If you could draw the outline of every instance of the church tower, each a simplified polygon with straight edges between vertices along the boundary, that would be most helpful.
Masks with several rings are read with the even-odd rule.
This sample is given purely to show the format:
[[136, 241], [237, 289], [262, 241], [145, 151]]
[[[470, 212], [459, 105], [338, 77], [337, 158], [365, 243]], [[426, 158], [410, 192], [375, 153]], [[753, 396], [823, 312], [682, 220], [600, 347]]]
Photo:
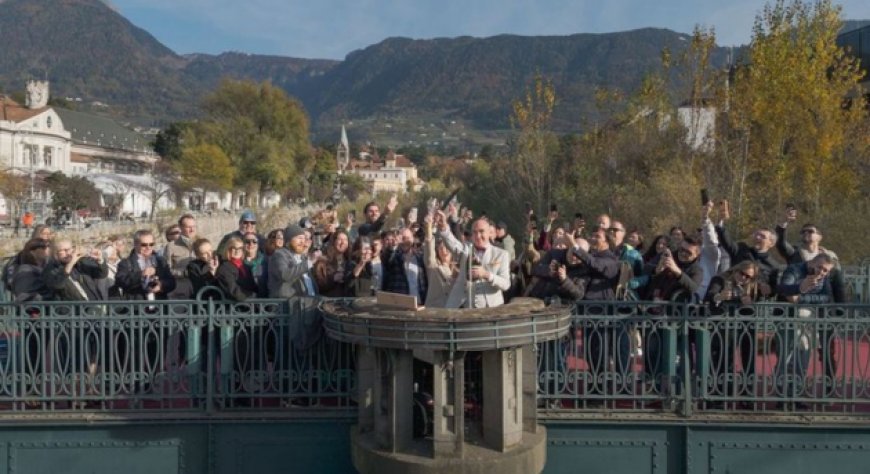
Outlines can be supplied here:
[[340, 142], [337, 148], [337, 166], [339, 174], [343, 174], [349, 165], [349, 159], [350, 149], [345, 127], [342, 125]]

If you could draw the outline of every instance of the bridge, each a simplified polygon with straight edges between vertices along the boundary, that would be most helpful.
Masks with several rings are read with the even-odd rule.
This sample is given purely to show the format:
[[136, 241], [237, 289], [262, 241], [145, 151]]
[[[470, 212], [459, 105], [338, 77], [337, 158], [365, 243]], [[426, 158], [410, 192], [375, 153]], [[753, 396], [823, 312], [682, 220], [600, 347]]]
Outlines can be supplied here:
[[[305, 301], [261, 300], [243, 302], [171, 301], [50, 302], [20, 305], [0, 302], [0, 473], [83, 472], [171, 473], [250, 472], [352, 472], [350, 432], [357, 415], [355, 348], [324, 336], [319, 316]], [[574, 304], [569, 337], [536, 345], [538, 418], [548, 431], [545, 473], [816, 472], [833, 468], [838, 472], [867, 472], [870, 439], [870, 266], [850, 269], [849, 282], [855, 303], [819, 306], [767, 303], [725, 311], [701, 305], [653, 302], [586, 302]], [[480, 427], [480, 402], [469, 396], [464, 408], [470, 431]], [[414, 428], [425, 438], [429, 414], [421, 403], [417, 408]]]

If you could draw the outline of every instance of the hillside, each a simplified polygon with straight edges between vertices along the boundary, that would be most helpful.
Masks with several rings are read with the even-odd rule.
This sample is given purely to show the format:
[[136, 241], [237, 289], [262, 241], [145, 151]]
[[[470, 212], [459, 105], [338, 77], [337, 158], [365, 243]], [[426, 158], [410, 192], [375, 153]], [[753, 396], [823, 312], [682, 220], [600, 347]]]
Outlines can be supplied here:
[[[556, 127], [564, 129], [576, 128], [580, 118], [594, 113], [592, 96], [597, 87], [617, 88], [624, 91], [634, 91], [645, 74], [659, 67], [661, 51], [666, 47], [676, 54], [686, 47], [688, 36], [667, 30], [651, 28], [619, 33], [601, 34], [584, 34], [556, 37], [526, 37], [505, 35], [482, 39], [466, 37], [452, 39], [416, 40], [392, 38], [351, 54], [342, 62], [301, 92], [303, 100], [318, 120], [333, 121], [375, 115], [414, 114], [424, 112], [438, 112], [449, 118], [464, 118], [483, 128], [505, 128], [508, 124], [510, 102], [519, 97], [537, 72], [553, 81], [559, 101], [556, 112]], [[724, 65], [728, 52], [725, 48], [718, 48], [713, 57], [714, 64]]]
[[[327, 140], [334, 139], [340, 124], [354, 121], [356, 140], [379, 132], [408, 144], [412, 135], [431, 145], [432, 135], [481, 142], [507, 127], [511, 101], [519, 97], [537, 72], [553, 81], [558, 97], [553, 126], [560, 130], [577, 130], [595, 114], [593, 95], [597, 88], [604, 87], [629, 93], [635, 90], [645, 75], [659, 67], [660, 52], [667, 47], [675, 58], [687, 47], [689, 36], [668, 30], [649, 28], [617, 33], [528, 37], [505, 35], [487, 38], [464, 37], [427, 40], [392, 38], [350, 53], [343, 61], [302, 59], [239, 53], [178, 55], [99, 0], [2, 0], [0, 10], [0, 93], [21, 91], [27, 78], [49, 78], [54, 97], [82, 97], [77, 108], [91, 109], [95, 100], [108, 105], [98, 110], [139, 124], [162, 123], [197, 117], [199, 100], [224, 77], [268, 80], [301, 99], [312, 118], [312, 131]], [[712, 59], [714, 65], [725, 66], [730, 50], [717, 47]], [[675, 101], [685, 99], [687, 89], [678, 85], [671, 92]], [[421, 129], [442, 127], [430, 133]]]

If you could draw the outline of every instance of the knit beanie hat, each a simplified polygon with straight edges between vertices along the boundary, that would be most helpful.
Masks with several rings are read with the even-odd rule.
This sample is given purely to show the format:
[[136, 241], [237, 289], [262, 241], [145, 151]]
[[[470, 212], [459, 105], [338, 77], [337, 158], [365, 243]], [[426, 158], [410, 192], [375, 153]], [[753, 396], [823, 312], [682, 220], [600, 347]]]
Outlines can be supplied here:
[[284, 232], [284, 236], [285, 242], [288, 242], [297, 236], [304, 235], [304, 231], [299, 225], [293, 224], [289, 224], [286, 228]]

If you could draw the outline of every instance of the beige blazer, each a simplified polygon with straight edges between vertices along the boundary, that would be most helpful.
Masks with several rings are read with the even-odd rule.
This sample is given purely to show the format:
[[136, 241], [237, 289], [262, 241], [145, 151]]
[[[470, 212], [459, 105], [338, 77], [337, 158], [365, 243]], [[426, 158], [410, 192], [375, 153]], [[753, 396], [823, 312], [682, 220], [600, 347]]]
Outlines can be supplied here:
[[[473, 296], [472, 308], [494, 307], [504, 304], [503, 291], [507, 291], [510, 287], [510, 274], [509, 270], [510, 258], [507, 251], [490, 244], [487, 247], [481, 260], [481, 264], [491, 275], [489, 281], [479, 280], [471, 283], [471, 289]], [[460, 267], [459, 274], [451, 290], [445, 307], [450, 308], [468, 307], [466, 301], [469, 290], [468, 285], [469, 260], [474, 251], [471, 244], [463, 244], [457, 240], [450, 230], [440, 232], [448, 249], [459, 259]]]

